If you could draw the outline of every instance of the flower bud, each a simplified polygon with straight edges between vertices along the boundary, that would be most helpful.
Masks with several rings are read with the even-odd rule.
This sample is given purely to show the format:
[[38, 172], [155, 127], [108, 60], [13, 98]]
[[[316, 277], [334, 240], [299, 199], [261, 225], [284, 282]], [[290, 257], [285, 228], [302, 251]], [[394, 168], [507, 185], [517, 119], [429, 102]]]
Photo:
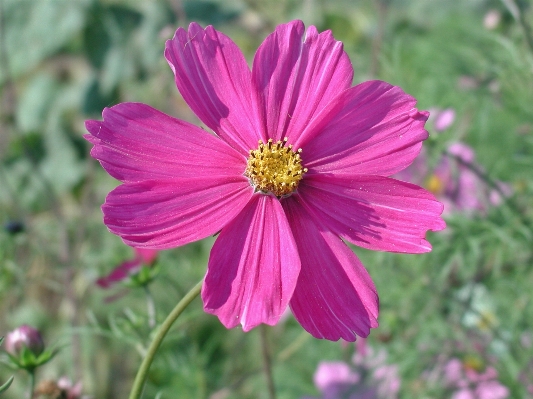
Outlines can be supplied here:
[[44, 350], [44, 343], [40, 333], [37, 329], [27, 325], [22, 325], [6, 335], [5, 348], [8, 353], [16, 357], [20, 356], [24, 347], [36, 356], [39, 356]]

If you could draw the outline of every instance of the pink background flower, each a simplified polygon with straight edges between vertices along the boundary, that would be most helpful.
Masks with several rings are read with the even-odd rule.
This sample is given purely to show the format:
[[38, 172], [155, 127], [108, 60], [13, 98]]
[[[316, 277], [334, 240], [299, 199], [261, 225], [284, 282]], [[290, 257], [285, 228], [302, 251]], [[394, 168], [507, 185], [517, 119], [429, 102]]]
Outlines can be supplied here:
[[497, 370], [490, 366], [486, 367], [483, 371], [476, 370], [470, 367], [466, 367], [461, 360], [454, 358], [448, 361], [444, 368], [444, 376], [446, 385], [455, 390], [452, 396], [453, 399], [505, 399], [509, 397], [509, 390], [497, 380], [498, 376]]
[[157, 257], [159, 251], [145, 248], [134, 248], [135, 254], [134, 258], [126, 261], [117, 266], [107, 275], [98, 279], [95, 283], [102, 288], [108, 288], [117, 283], [124, 280], [129, 276], [136, 273], [144, 265], [149, 265], [153, 263]]

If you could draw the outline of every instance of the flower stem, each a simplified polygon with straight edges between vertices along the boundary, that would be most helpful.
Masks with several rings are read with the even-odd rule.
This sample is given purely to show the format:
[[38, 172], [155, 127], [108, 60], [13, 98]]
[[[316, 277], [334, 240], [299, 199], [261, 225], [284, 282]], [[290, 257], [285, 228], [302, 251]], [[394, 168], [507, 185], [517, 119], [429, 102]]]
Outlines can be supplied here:
[[129, 399], [138, 399], [141, 397], [145, 381], [147, 377], [150, 366], [157, 351], [167, 333], [172, 325], [184, 310], [201, 291], [203, 280], [202, 280], [193, 287], [179, 302], [161, 325], [149, 347], [136, 375], [130, 394]]
[[265, 376], [266, 376], [268, 390], [270, 399], [276, 399], [276, 395], [275, 388], [272, 371], [272, 364], [269, 345], [268, 341], [267, 330], [267, 326], [263, 324], [259, 326], [263, 358]]
[[29, 382], [29, 387], [28, 398], [31, 399], [33, 398], [33, 394], [35, 389], [35, 370], [33, 369], [29, 370], [28, 369], [30, 384]]
[[531, 28], [528, 23], [525, 15], [526, 7], [527, 7], [526, 2], [522, 1], [508, 0], [502, 0], [507, 9], [515, 19], [521, 26], [524, 32], [525, 39], [527, 44], [533, 53], [533, 33]]
[[312, 337], [308, 332], [304, 330], [295, 340], [280, 352], [277, 356], [277, 360], [280, 362], [284, 362], [287, 360], [295, 353], [304, 346], [307, 341]]
[[150, 330], [154, 329], [156, 325], [156, 311], [154, 299], [149, 288], [147, 284], [144, 285], [145, 294], [146, 292], [147, 303], [148, 323]]

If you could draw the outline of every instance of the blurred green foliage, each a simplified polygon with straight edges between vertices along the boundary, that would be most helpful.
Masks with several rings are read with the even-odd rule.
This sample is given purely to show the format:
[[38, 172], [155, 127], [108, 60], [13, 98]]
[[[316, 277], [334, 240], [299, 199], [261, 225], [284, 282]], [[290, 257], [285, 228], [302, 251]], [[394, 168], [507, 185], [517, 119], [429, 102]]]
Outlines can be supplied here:
[[[39, 327], [48, 341], [65, 347], [37, 378], [57, 378], [63, 375], [84, 382], [84, 391], [96, 398], [125, 398], [150, 337], [143, 290], [102, 291], [93, 282], [132, 254], [130, 250], [104, 228], [99, 208], [108, 192], [117, 185], [88, 155], [90, 147], [83, 139], [85, 119], [99, 118], [103, 108], [124, 101], [144, 102], [171, 115], [198, 123], [177, 91], [163, 55], [164, 41], [171, 38], [176, 28], [195, 20], [204, 25], [211, 23], [234, 39], [250, 61], [258, 45], [276, 25], [298, 17], [322, 30], [331, 29], [337, 39], [342, 40], [355, 68], [355, 83], [374, 78], [386, 80], [416, 97], [420, 109], [453, 107], [458, 115], [453, 127], [431, 137], [426, 146], [431, 159], [436, 160], [451, 141], [463, 140], [475, 149], [477, 161], [492, 179], [509, 182], [514, 194], [506, 203], [482, 213], [448, 215], [448, 230], [428, 236], [435, 249], [427, 255], [403, 255], [356, 250], [375, 280], [381, 300], [380, 327], [370, 335], [371, 345], [388, 350], [389, 361], [398, 364], [402, 381], [401, 398], [444, 398], [450, 395], [441, 384], [431, 384], [425, 377], [442, 358], [477, 353], [497, 369], [512, 398], [528, 397], [522, 375], [533, 375], [532, 245], [533, 195], [533, 49], [528, 47], [527, 32], [502, 2], [491, 0], [454, 1], [396, 0], [327, 1], [191, 0], [4, 0], [0, 2], [0, 221], [4, 227], [0, 234], [0, 335], [25, 322]], [[194, 302], [166, 339], [151, 370], [145, 397], [176, 398], [267, 398], [258, 331], [225, 330], [215, 318], [203, 313], [199, 299]], [[279, 399], [318, 395], [312, 379], [318, 361], [345, 358], [350, 351], [344, 345], [311, 339], [291, 317], [269, 331], [275, 381]], [[213, 239], [161, 253], [161, 276], [152, 284], [159, 322], [204, 273]], [[22, 398], [25, 376], [17, 374], [13, 384], [3, 397]], [[533, 9], [519, 1], [524, 21], [533, 21]], [[500, 17], [494, 26], [486, 24], [489, 11]], [[6, 381], [12, 372], [2, 366], [0, 381]], [[490, 323], [478, 316], [485, 311]]]

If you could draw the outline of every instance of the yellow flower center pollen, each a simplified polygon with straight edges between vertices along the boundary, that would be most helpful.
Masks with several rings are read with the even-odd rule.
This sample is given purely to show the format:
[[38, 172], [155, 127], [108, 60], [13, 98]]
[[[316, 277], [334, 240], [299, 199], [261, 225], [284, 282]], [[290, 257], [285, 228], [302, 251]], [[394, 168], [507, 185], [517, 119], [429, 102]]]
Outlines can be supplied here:
[[278, 197], [288, 196], [297, 189], [299, 183], [307, 169], [302, 167], [301, 162], [301, 148], [294, 152], [291, 145], [285, 146], [288, 139], [287, 138], [274, 144], [271, 138], [266, 144], [259, 140], [259, 144], [257, 150], [250, 150], [250, 154], [247, 161], [247, 165], [244, 175], [250, 179], [250, 183], [256, 190], [265, 193], [272, 193]]
[[427, 179], [425, 186], [431, 192], [436, 195], [439, 195], [443, 193], [445, 188], [444, 186], [444, 182], [439, 177], [434, 174]]

